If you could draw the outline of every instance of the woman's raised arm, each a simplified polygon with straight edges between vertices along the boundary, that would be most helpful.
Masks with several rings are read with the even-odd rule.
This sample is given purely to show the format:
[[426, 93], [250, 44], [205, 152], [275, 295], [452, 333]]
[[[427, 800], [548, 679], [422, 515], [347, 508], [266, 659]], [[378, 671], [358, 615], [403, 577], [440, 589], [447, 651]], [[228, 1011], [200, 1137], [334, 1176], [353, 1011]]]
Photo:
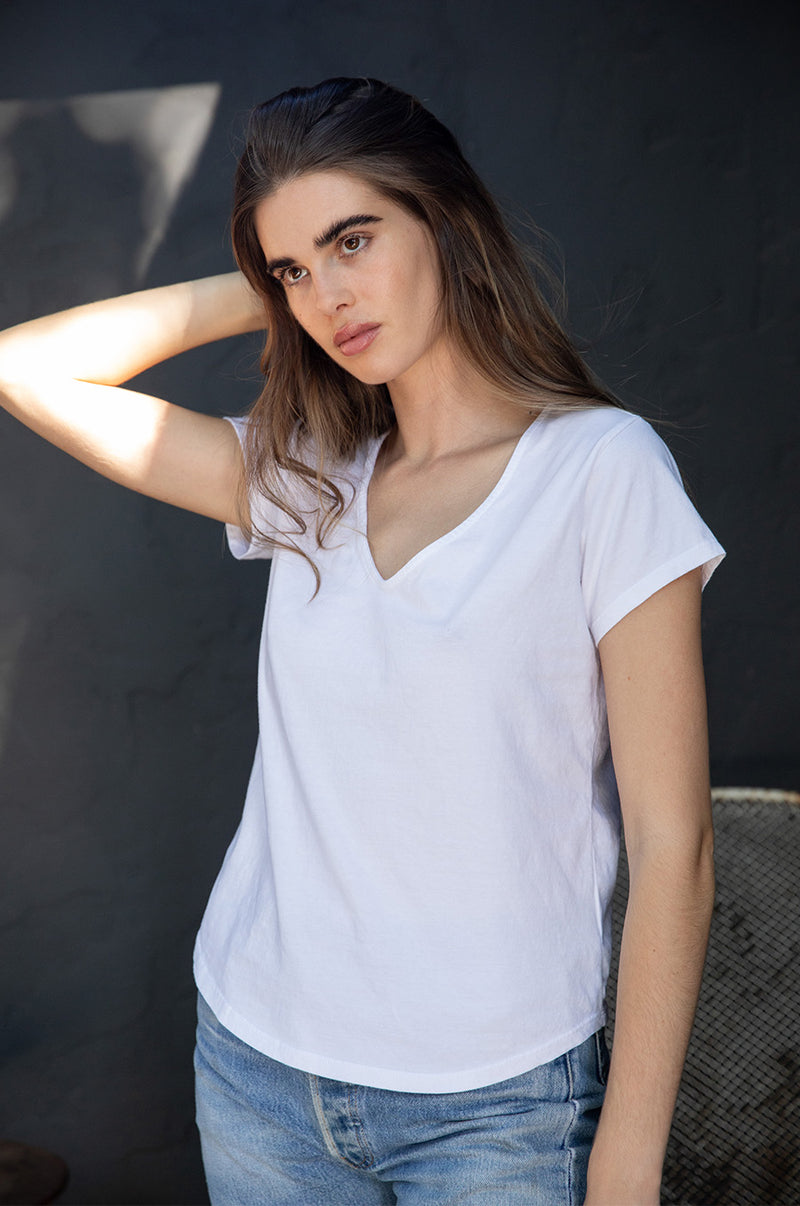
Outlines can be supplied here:
[[228, 423], [119, 386], [147, 368], [195, 346], [264, 327], [264, 309], [238, 271], [215, 277], [154, 289], [80, 307], [16, 326], [0, 334], [0, 404], [34, 431], [104, 475], [139, 492], [219, 520], [239, 521], [239, 487], [242, 465], [238, 439]]

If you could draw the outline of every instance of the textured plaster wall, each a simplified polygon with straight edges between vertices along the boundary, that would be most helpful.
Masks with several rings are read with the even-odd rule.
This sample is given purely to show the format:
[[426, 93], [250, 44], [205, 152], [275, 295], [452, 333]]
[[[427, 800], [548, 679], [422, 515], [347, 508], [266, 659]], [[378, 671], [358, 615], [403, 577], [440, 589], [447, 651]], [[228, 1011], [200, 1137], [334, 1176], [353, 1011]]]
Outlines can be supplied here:
[[[800, 787], [797, 715], [798, 331], [796, 97], [797, 20], [793, 5], [667, 2], [402, 0], [396, 5], [232, 0], [228, 3], [6, 0], [0, 7], [0, 324], [7, 325], [55, 308], [229, 267], [225, 228], [234, 150], [248, 106], [284, 87], [334, 74], [372, 74], [416, 92], [459, 134], [467, 152], [502, 199], [552, 232], [565, 251], [574, 325], [590, 338], [593, 362], [632, 405], [671, 424], [664, 429], [705, 516], [731, 554], [705, 598], [714, 781]], [[255, 734], [253, 669], [266, 579], [263, 566], [238, 566], [225, 556], [220, 528], [111, 486], [0, 415], [0, 785], [3, 835], [0, 1135], [52, 1147], [69, 1160], [72, 1178], [64, 1203], [193, 1203], [205, 1201], [191, 1103], [191, 943], [207, 894], [240, 810]], [[144, 386], [188, 406], [219, 413], [243, 408], [254, 394], [255, 344], [244, 340], [199, 351], [148, 374]]]

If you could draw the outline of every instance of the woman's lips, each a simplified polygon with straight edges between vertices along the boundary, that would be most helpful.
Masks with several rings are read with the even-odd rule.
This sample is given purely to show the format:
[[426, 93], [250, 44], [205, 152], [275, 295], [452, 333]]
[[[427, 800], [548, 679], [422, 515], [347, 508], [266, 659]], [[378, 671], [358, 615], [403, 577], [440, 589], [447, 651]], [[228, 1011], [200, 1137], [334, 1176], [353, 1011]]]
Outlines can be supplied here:
[[380, 328], [380, 324], [364, 323], [360, 324], [349, 324], [337, 331], [334, 337], [334, 342], [340, 352], [346, 356], [350, 356], [360, 353], [372, 343]]

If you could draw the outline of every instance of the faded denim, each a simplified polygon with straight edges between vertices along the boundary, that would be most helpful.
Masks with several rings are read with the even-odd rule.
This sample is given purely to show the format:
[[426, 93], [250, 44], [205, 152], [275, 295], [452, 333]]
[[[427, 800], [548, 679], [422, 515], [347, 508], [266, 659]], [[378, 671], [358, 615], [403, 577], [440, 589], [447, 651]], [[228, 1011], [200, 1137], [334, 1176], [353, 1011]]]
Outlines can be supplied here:
[[223, 1027], [201, 996], [195, 1062], [197, 1078], [197, 1115], [212, 1206], [524, 1206], [577, 1206], [585, 1197], [587, 1164], [603, 1098], [608, 1056], [601, 1031], [557, 1059], [514, 1078], [472, 1091], [442, 1094], [405, 1093], [345, 1083], [311, 1075], [277, 1062], [251, 1048]]

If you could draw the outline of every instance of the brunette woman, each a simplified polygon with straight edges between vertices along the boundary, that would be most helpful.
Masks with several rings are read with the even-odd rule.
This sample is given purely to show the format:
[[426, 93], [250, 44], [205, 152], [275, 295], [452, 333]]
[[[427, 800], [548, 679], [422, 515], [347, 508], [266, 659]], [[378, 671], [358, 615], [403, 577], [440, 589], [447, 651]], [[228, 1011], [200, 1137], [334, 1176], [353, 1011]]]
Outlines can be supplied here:
[[[450, 133], [414, 98], [375, 80], [336, 79], [280, 95], [254, 112], [236, 180], [232, 238], [241, 273], [140, 293], [27, 323], [1, 336], [0, 377], [4, 405], [35, 430], [121, 484], [224, 522], [236, 557], [273, 557], [259, 666], [260, 739], [242, 820], [212, 894], [196, 947], [198, 1116], [213, 1203], [368, 1204], [656, 1203], [667, 1136], [699, 986], [714, 890], [704, 697], [699, 634], [700, 591], [723, 552], [687, 500], [671, 455], [646, 423], [622, 409], [592, 376], [542, 297], [524, 257]], [[266, 326], [263, 391], [245, 420], [205, 417], [117, 386], [149, 366], [197, 344]], [[602, 1030], [620, 816], [632, 875], [620, 965], [613, 1060], [609, 1066]]]

